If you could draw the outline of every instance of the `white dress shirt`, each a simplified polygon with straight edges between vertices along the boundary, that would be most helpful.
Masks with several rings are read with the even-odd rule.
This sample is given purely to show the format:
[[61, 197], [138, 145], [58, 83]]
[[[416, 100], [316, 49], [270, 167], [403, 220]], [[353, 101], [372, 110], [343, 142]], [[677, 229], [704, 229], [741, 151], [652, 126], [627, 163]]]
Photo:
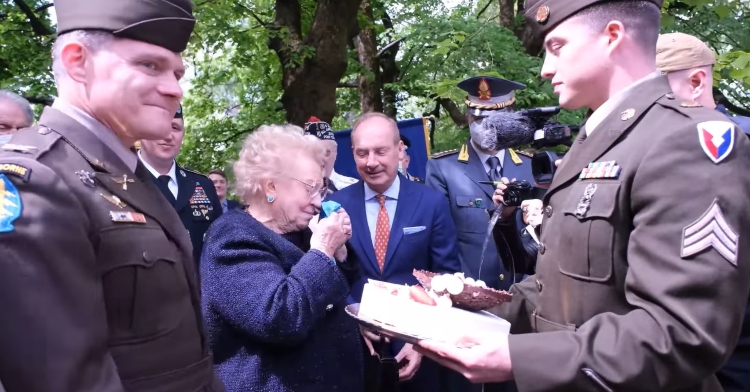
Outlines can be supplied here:
[[[367, 221], [373, 246], [375, 243], [375, 239], [377, 223], [377, 219], [380, 208], [380, 202], [375, 198], [379, 193], [373, 191], [365, 182], [364, 187], [364, 198]], [[397, 206], [398, 196], [400, 189], [400, 177], [397, 176], [390, 188], [389, 188], [382, 194], [386, 196], [385, 206], [389, 219], [389, 233], [394, 221]]]
[[[171, 178], [168, 184], [168, 189], [170, 190], [176, 200], [177, 198], [178, 190], [178, 186], [176, 172], [176, 164], [173, 160], [172, 167], [167, 175]], [[157, 171], [145, 160], [144, 160], [140, 151], [138, 151], [138, 157], [144, 165], [153, 176], [158, 179], [162, 175]]]

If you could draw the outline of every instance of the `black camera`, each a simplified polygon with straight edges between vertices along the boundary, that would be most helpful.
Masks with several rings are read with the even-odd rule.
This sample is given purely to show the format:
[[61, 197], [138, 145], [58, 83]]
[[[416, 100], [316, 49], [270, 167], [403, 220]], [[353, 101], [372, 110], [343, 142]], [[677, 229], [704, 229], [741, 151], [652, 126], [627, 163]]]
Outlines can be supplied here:
[[535, 198], [534, 191], [534, 186], [527, 181], [523, 180], [524, 181], [519, 181], [508, 184], [504, 194], [505, 205], [511, 207], [521, 207], [522, 201]]
[[563, 157], [566, 153], [556, 153], [552, 151], [543, 151], [534, 154], [531, 161], [532, 169], [532, 174], [536, 183], [542, 185], [550, 184], [557, 168], [555, 162]]

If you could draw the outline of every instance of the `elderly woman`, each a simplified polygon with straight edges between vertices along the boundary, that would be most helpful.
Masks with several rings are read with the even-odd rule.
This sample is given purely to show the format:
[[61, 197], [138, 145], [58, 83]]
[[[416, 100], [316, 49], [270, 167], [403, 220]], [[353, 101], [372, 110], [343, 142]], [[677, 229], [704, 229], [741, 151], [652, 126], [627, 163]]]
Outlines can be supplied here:
[[234, 166], [237, 192], [246, 206], [246, 210], [230, 210], [214, 223], [207, 233], [201, 264], [204, 312], [217, 371], [229, 391], [305, 391], [361, 391], [364, 387], [362, 377], [363, 360], [356, 322], [345, 313], [344, 306], [356, 270], [347, 256], [345, 243], [351, 236], [351, 225], [348, 215], [342, 210], [320, 220], [310, 235], [304, 236], [311, 218], [320, 212], [323, 187], [323, 146], [312, 136], [303, 136], [299, 127], [288, 126], [263, 126], [248, 137]]

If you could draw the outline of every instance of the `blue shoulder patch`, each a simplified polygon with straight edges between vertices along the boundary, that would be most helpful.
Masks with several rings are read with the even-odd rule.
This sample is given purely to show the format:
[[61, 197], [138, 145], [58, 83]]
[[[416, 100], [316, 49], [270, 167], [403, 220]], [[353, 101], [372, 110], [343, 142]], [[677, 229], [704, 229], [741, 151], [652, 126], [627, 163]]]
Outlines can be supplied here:
[[12, 224], [21, 214], [22, 208], [22, 204], [20, 196], [16, 187], [4, 174], [0, 174], [0, 233], [14, 232], [14, 228]]

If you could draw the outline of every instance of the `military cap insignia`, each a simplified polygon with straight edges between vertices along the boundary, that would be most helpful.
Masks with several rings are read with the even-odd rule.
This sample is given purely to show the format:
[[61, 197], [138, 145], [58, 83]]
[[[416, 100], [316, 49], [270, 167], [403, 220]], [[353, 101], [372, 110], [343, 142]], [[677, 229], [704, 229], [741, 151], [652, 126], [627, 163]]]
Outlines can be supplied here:
[[25, 182], [29, 181], [31, 173], [31, 169], [20, 165], [7, 163], [0, 163], [0, 174], [4, 174], [11, 175], [15, 176], [21, 179]]
[[550, 11], [549, 7], [547, 6], [541, 6], [537, 9], [536, 16], [536, 21], [540, 23], [543, 23], [547, 21], [549, 17]]
[[6, 233], [13, 232], [14, 230], [13, 222], [20, 217], [22, 210], [22, 204], [19, 192], [12, 182], [3, 174], [0, 174], [0, 233]]
[[478, 88], [478, 98], [481, 100], [489, 100], [491, 97], [491, 91], [489, 85], [489, 84], [485, 78], [481, 78]]
[[681, 258], [686, 258], [713, 247], [718, 253], [733, 265], [737, 265], [738, 242], [739, 237], [726, 220], [718, 203], [718, 199], [714, 199], [711, 205], [708, 209], [700, 218], [683, 229], [681, 253]]
[[734, 142], [734, 124], [726, 121], [708, 121], [697, 124], [700, 145], [708, 157], [716, 164], [720, 163], [724, 159], [729, 156], [733, 148]]

